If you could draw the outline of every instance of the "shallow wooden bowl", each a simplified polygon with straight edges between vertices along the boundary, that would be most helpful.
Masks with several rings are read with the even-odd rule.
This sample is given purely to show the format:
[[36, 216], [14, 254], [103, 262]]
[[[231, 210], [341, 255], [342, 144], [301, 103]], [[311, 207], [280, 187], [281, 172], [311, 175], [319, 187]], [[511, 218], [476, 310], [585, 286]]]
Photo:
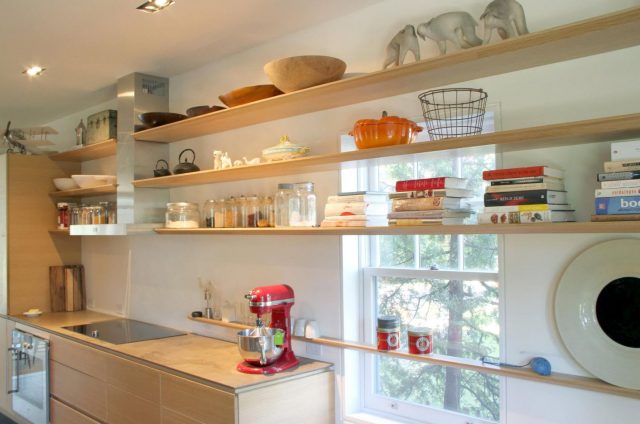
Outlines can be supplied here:
[[327, 56], [297, 56], [271, 61], [264, 66], [264, 71], [275, 86], [286, 93], [334, 81], [339, 80], [345, 72], [346, 68], [346, 63], [339, 59]]
[[275, 85], [260, 85], [243, 87], [231, 91], [218, 97], [223, 103], [229, 107], [233, 107], [248, 103], [283, 94], [284, 93], [274, 86]]

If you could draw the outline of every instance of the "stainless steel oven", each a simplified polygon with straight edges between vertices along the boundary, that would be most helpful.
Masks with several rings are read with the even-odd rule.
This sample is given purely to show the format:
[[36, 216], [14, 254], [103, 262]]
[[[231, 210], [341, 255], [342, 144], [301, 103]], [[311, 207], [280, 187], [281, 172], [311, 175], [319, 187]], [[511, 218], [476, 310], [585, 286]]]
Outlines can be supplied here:
[[11, 342], [7, 359], [7, 380], [8, 391], [10, 395], [11, 409], [17, 414], [34, 424], [47, 424], [49, 420], [49, 341], [45, 339], [15, 328], [12, 332]]

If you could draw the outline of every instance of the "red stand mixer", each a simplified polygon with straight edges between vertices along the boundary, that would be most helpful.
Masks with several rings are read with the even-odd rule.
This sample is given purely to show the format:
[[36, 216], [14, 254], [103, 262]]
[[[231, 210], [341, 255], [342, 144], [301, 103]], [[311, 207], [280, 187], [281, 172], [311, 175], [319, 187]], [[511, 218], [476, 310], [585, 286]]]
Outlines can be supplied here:
[[[272, 285], [253, 288], [250, 293], [244, 297], [248, 299], [250, 311], [257, 315], [257, 326], [252, 329], [243, 330], [238, 333], [238, 347], [245, 360], [237, 365], [238, 371], [251, 374], [270, 374], [280, 372], [298, 365], [299, 362], [291, 348], [291, 336], [290, 332], [291, 324], [290, 310], [294, 303], [294, 291], [289, 285]], [[271, 321], [268, 327], [265, 327], [262, 318], [266, 313], [271, 313]]]

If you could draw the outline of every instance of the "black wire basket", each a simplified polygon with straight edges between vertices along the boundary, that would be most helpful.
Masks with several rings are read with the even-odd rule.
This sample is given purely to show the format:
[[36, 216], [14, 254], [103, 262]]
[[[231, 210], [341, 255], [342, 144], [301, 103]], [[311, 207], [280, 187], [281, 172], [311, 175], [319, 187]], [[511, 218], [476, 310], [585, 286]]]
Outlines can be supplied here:
[[440, 89], [424, 92], [418, 96], [422, 107], [428, 133], [432, 140], [480, 134], [482, 130], [487, 98], [487, 93], [481, 89], [465, 88], [453, 88], [451, 89]]

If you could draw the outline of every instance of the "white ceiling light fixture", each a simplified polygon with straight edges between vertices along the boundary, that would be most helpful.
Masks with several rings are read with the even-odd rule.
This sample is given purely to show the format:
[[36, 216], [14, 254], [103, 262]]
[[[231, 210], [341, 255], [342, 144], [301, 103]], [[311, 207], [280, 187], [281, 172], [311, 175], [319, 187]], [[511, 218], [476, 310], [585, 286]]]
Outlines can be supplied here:
[[33, 77], [41, 75], [46, 69], [36, 65], [34, 65], [29, 67], [22, 71], [23, 74], [25, 74], [30, 77]]
[[137, 9], [147, 13], [154, 13], [174, 4], [176, 2], [173, 0], [148, 0], [148, 1], [137, 7]]

